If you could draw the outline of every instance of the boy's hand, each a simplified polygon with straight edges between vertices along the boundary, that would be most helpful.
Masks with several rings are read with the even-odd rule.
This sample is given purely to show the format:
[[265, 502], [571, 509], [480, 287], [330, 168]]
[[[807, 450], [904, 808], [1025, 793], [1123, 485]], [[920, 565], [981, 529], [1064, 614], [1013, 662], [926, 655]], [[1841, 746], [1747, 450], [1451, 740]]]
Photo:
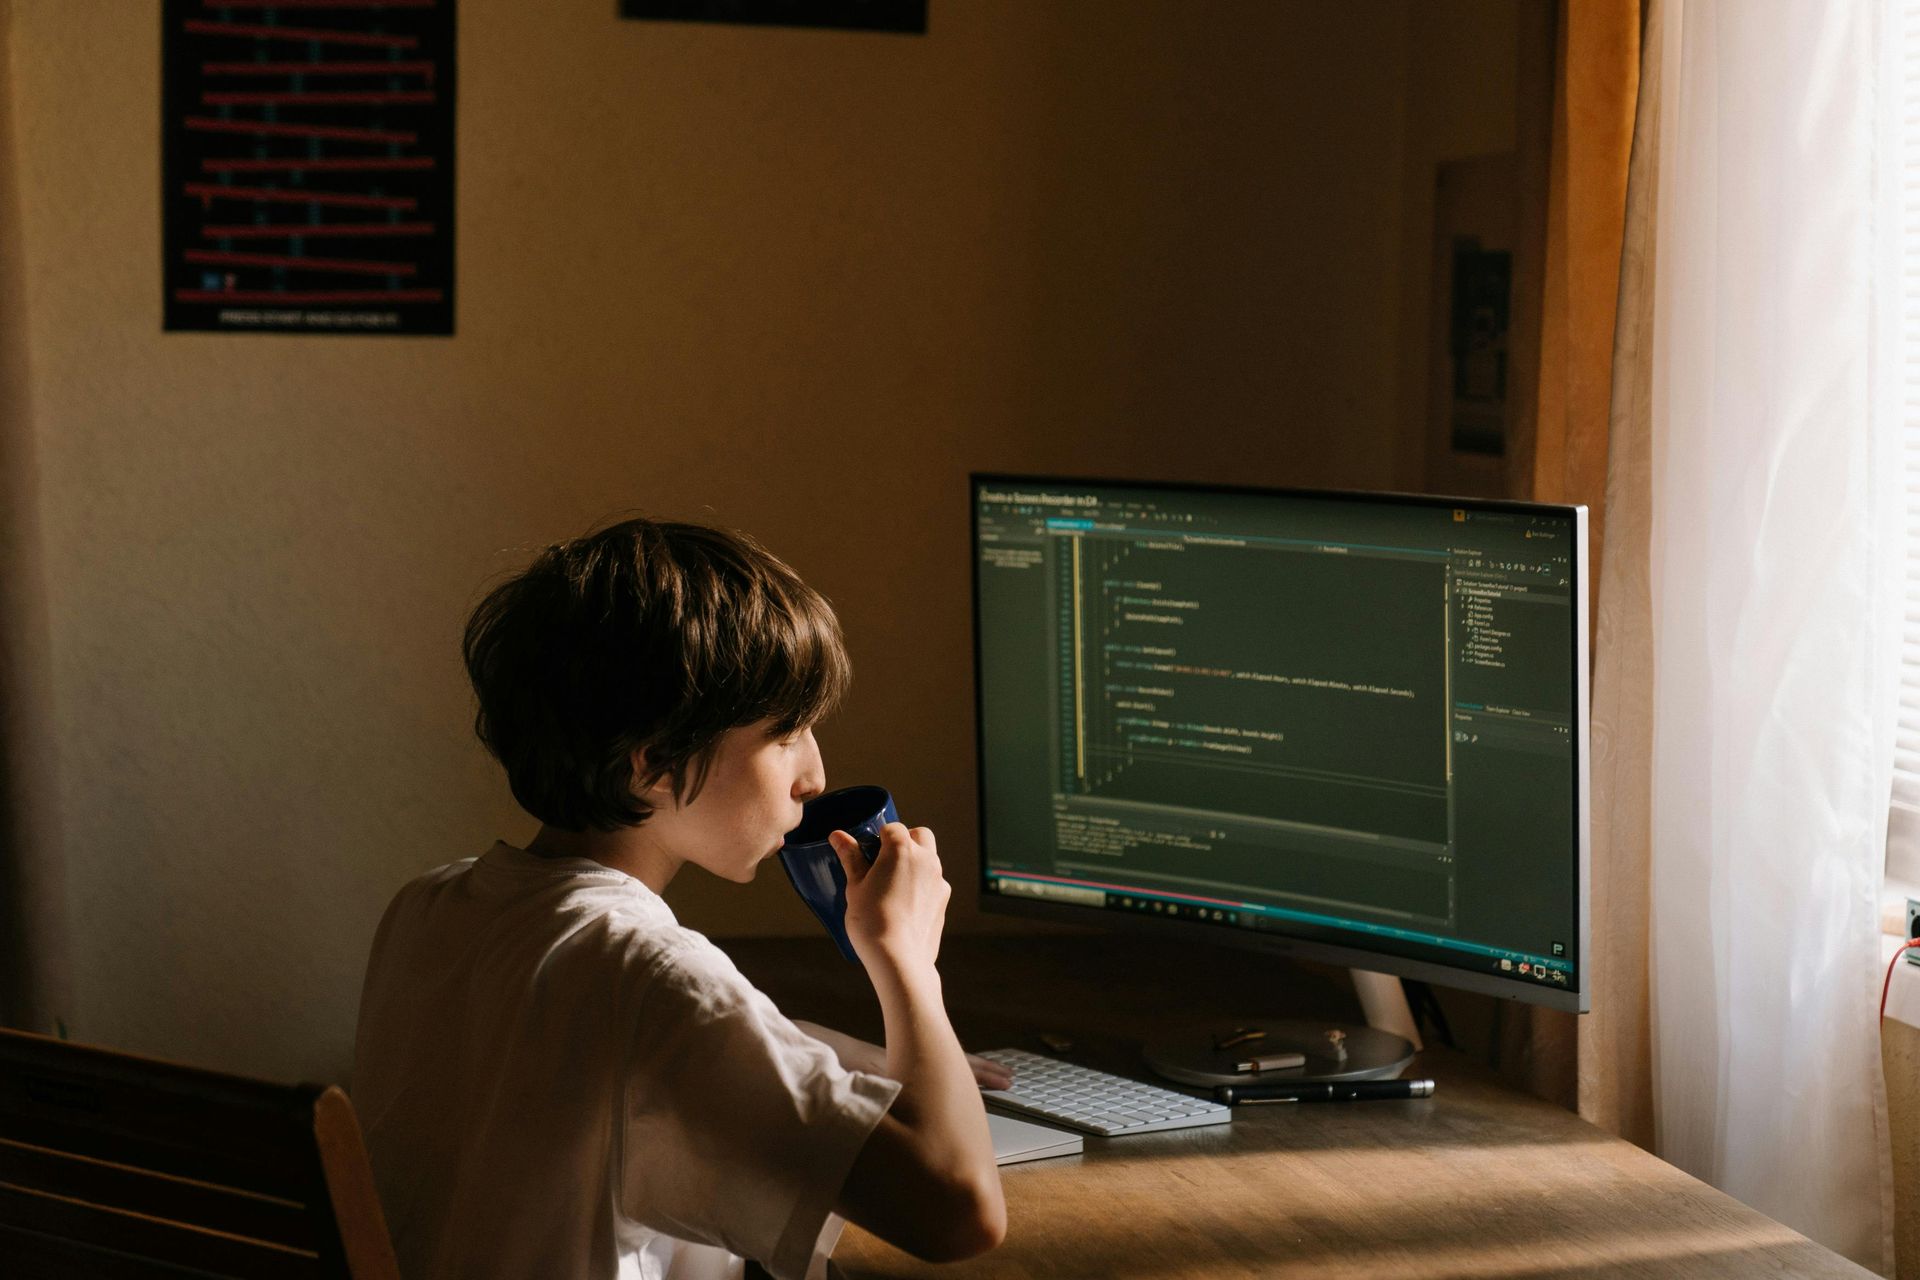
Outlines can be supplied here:
[[984, 1090], [1003, 1090], [1011, 1087], [1014, 1077], [1012, 1069], [998, 1062], [967, 1053], [966, 1058], [977, 1084]]
[[909, 830], [903, 823], [889, 823], [880, 830], [881, 848], [871, 865], [855, 840], [844, 831], [835, 831], [829, 837], [847, 880], [845, 922], [849, 938], [872, 977], [881, 978], [885, 969], [906, 977], [932, 971], [937, 958], [951, 886], [943, 879], [933, 832], [925, 826]]

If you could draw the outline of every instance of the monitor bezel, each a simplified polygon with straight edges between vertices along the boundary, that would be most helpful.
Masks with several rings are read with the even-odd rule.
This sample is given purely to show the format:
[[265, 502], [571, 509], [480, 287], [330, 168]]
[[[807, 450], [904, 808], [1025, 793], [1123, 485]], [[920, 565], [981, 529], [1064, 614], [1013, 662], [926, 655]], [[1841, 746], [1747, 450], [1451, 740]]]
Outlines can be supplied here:
[[[1575, 1013], [1587, 1013], [1591, 1007], [1590, 941], [1591, 805], [1590, 782], [1591, 694], [1588, 507], [1580, 504], [1557, 504], [1521, 500], [1376, 491], [1294, 488], [970, 471], [968, 504], [973, 656], [978, 869], [975, 887], [981, 912], [1168, 938], [1368, 970]], [[1573, 755], [1575, 790], [1575, 981], [1564, 989], [1440, 963], [1290, 934], [1281, 929], [1260, 932], [1086, 906], [1018, 898], [988, 889], [986, 766], [980, 606], [979, 504], [981, 488], [992, 485], [1056, 486], [1351, 501], [1522, 514], [1551, 514], [1572, 519], [1575, 533], [1574, 578], [1572, 585], [1575, 724]]]

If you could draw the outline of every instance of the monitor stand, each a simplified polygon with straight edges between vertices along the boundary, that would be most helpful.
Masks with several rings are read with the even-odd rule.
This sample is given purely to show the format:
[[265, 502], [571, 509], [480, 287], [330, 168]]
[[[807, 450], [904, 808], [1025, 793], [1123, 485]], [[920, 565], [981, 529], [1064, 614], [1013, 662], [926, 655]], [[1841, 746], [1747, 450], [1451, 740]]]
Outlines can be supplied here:
[[[1193, 1030], [1149, 1043], [1144, 1051], [1147, 1063], [1158, 1074], [1181, 1083], [1210, 1087], [1229, 1084], [1309, 1082], [1391, 1078], [1406, 1067], [1421, 1043], [1398, 977], [1355, 969], [1351, 973], [1368, 1025], [1300, 1020], [1249, 1018], [1229, 1026]], [[1256, 1070], [1241, 1070], [1242, 1065], [1264, 1058], [1271, 1064]]]

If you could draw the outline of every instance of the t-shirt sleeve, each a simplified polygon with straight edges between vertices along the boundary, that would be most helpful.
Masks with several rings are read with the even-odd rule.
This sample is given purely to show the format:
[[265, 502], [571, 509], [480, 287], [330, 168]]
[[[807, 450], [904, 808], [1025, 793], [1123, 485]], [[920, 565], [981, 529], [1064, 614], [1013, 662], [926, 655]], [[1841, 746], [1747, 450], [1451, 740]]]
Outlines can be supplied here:
[[778, 1280], [803, 1280], [815, 1242], [857, 1154], [901, 1088], [896, 1081], [844, 1069], [830, 1048], [800, 1031], [714, 947], [697, 936], [650, 961], [638, 994], [618, 1135], [621, 1209], [633, 1220], [675, 1237], [718, 1245], [761, 1262]]

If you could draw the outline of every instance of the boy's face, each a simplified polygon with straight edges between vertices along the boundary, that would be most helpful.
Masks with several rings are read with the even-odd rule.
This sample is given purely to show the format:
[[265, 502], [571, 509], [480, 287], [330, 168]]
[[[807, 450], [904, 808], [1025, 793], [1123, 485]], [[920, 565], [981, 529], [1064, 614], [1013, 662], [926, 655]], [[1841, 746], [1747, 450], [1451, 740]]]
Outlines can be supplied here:
[[771, 722], [764, 721], [730, 729], [721, 739], [703, 787], [690, 803], [677, 805], [664, 796], [643, 828], [677, 861], [694, 863], [722, 878], [744, 883], [752, 880], [759, 864], [780, 849], [786, 833], [800, 824], [803, 802], [824, 790], [824, 765], [811, 729], [784, 739], [770, 736]]

